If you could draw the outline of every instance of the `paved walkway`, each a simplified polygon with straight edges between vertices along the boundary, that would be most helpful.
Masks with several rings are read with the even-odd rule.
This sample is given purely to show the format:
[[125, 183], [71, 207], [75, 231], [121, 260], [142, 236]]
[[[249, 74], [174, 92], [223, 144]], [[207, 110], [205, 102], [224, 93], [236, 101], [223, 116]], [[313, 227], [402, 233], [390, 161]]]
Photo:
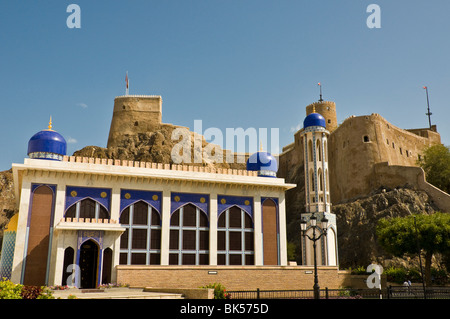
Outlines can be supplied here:
[[53, 296], [56, 298], [67, 299], [71, 296], [75, 296], [77, 300], [78, 299], [184, 299], [183, 294], [172, 293], [144, 292], [142, 288], [117, 288], [95, 289], [91, 289], [89, 290], [85, 289], [71, 288], [64, 290], [57, 290], [53, 291]]

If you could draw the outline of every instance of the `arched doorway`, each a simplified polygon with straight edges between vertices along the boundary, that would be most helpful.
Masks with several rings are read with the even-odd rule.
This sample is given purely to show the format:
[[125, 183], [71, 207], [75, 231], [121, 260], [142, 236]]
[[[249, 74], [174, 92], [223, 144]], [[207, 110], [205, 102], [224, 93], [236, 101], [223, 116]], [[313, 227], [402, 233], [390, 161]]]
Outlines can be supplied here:
[[113, 253], [111, 248], [106, 248], [103, 253], [103, 258], [102, 277], [102, 284], [107, 284], [111, 283], [112, 263], [112, 258]]
[[81, 245], [80, 250], [79, 264], [80, 268], [80, 274], [81, 278], [80, 283], [80, 288], [96, 288], [97, 286], [98, 265], [99, 255], [99, 248], [97, 244], [92, 240], [88, 240]]
[[73, 266], [71, 267], [69, 266], [74, 264], [74, 250], [72, 247], [68, 247], [65, 249], [64, 256], [62, 281], [62, 285], [74, 286], [72, 285], [74, 284], [71, 279], [69, 283], [68, 280], [73, 270]]
[[262, 203], [263, 239], [263, 255], [264, 265], [278, 265], [278, 255], [279, 253], [277, 217], [277, 210], [276, 203], [271, 199], [267, 199]]
[[54, 192], [52, 188], [45, 185], [41, 185], [36, 188], [33, 193], [32, 196], [31, 208], [28, 223], [29, 228], [27, 238], [27, 253], [25, 263], [25, 271], [23, 281], [23, 285], [30, 285], [41, 286], [46, 284], [47, 272], [47, 262], [49, 254], [50, 233], [50, 229], [52, 225], [52, 212], [53, 208]]

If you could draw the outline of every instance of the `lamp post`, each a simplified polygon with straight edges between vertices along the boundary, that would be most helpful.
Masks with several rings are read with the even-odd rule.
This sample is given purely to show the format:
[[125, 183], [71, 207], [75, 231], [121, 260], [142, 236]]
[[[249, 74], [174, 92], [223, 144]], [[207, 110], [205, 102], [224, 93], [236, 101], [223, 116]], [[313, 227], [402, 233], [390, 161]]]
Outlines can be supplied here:
[[314, 260], [314, 287], [313, 285], [314, 293], [314, 299], [320, 299], [320, 288], [318, 282], [317, 266], [316, 247], [316, 242], [323, 236], [327, 235], [328, 220], [325, 216], [321, 219], [321, 223], [322, 233], [318, 236], [316, 236], [316, 228], [321, 228], [317, 224], [317, 218], [314, 213], [310, 218], [310, 226], [313, 230], [312, 238], [306, 234], [307, 226], [307, 222], [305, 217], [302, 218], [300, 223], [302, 235], [305, 241], [305, 237], [306, 237], [313, 242]]

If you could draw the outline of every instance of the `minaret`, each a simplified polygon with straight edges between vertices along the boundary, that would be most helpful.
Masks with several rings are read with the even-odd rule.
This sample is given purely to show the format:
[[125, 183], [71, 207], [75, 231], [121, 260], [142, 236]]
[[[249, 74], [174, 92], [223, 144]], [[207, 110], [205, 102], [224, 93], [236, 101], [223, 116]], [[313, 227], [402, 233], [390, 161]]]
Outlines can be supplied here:
[[[304, 121], [304, 127], [301, 135], [303, 140], [304, 148], [305, 188], [306, 203], [305, 208], [306, 213], [301, 215], [308, 220], [314, 214], [319, 221], [325, 216], [328, 221], [327, 235], [322, 237], [317, 244], [316, 252], [318, 265], [337, 265], [337, 251], [336, 220], [335, 215], [331, 213], [330, 188], [329, 183], [328, 160], [328, 138], [330, 133], [326, 128], [326, 119], [320, 114], [315, 112], [315, 109], [313, 105], [313, 112], [308, 115]], [[313, 260], [312, 241], [306, 238], [302, 245], [303, 256], [302, 260], [304, 265], [313, 265]]]

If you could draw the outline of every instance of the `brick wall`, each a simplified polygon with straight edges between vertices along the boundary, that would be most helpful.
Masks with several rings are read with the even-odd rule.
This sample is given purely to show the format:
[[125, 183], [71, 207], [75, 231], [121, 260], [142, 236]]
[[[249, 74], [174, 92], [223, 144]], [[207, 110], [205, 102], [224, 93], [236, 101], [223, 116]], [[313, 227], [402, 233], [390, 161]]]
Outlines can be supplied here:
[[[212, 283], [220, 283], [224, 285], [227, 290], [235, 290], [254, 289], [258, 288], [267, 290], [296, 289], [312, 289], [314, 281], [313, 267], [305, 266], [135, 266], [118, 265], [117, 268], [117, 282], [123, 284], [140, 287], [183, 288], [197, 288]], [[348, 271], [340, 271], [337, 267], [325, 266], [318, 266], [319, 287], [323, 288], [327, 287], [331, 289], [336, 289], [342, 287], [348, 287], [352, 285], [351, 277]]]

